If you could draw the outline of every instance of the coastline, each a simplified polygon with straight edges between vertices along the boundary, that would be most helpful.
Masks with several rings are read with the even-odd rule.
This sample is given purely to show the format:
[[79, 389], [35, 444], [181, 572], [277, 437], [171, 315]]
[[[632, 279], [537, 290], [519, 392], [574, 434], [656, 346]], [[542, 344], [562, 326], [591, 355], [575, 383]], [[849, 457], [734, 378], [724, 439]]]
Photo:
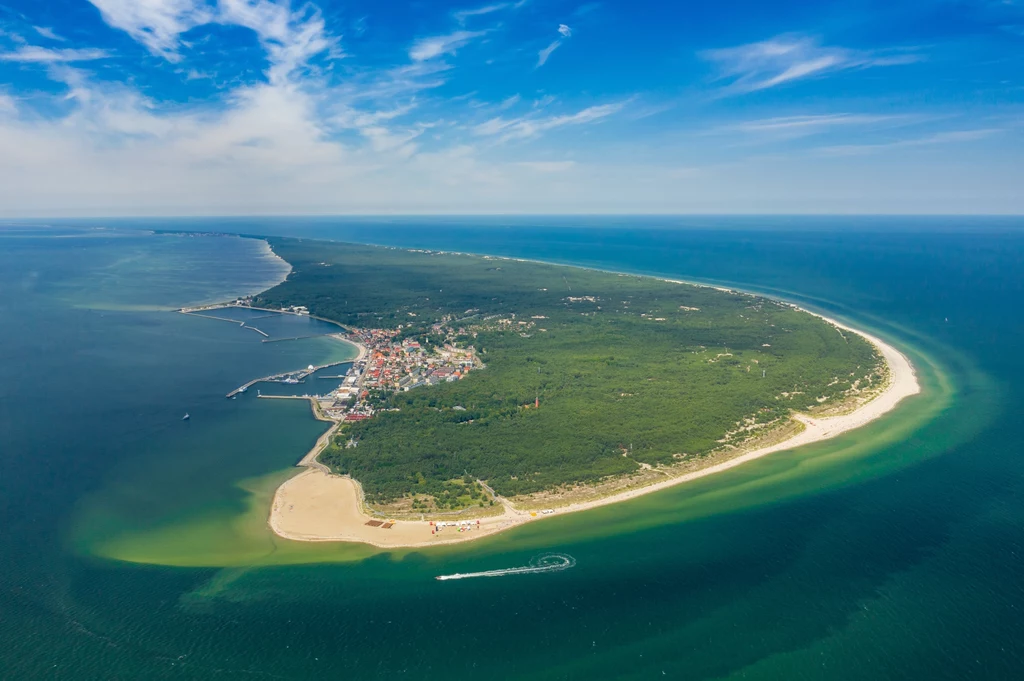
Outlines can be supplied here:
[[[795, 413], [792, 418], [804, 425], [802, 430], [784, 441], [740, 454], [723, 462], [648, 485], [598, 498], [557, 507], [549, 515], [517, 508], [506, 500], [499, 499], [504, 507], [504, 514], [467, 521], [446, 521], [450, 525], [440, 528], [427, 520], [388, 520], [389, 528], [379, 528], [379, 520], [363, 511], [362, 491], [357, 481], [345, 476], [330, 475], [315, 459], [322, 449], [319, 444], [298, 464], [308, 468], [284, 483], [276, 490], [267, 522], [274, 533], [283, 538], [298, 541], [331, 541], [367, 543], [380, 548], [417, 548], [471, 541], [516, 527], [525, 523], [622, 502], [730, 469], [771, 454], [827, 440], [868, 424], [890, 412], [905, 398], [921, 392], [914, 368], [906, 356], [877, 337], [791, 303], [786, 304], [820, 318], [838, 329], [858, 334], [877, 349], [888, 367], [888, 382], [882, 391], [849, 413], [820, 418]], [[703, 286], [709, 285], [654, 277], [672, 283]], [[744, 293], [734, 289], [712, 286], [716, 289]]]
[[[332, 424], [328, 430], [320, 436], [314, 445], [295, 466], [318, 470], [329, 475], [329, 468], [318, 461], [317, 457], [330, 444], [330, 439], [341, 425], [342, 421], [331, 418], [323, 414], [317, 398], [313, 396], [297, 396], [259, 395], [263, 399], [296, 399], [308, 401], [315, 419]], [[354, 359], [345, 361], [355, 363], [365, 358], [368, 353], [368, 348], [361, 343], [337, 336], [332, 336], [336, 339], [356, 347], [358, 351], [357, 355]]]

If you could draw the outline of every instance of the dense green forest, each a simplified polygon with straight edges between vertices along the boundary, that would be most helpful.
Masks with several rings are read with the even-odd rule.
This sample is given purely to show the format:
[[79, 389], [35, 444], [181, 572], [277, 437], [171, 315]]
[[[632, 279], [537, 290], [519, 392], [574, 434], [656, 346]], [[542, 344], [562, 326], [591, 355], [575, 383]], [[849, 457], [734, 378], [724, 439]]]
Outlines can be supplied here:
[[[741, 425], [773, 423], [795, 410], [805, 410], [846, 398], [852, 388], [876, 386], [881, 379], [881, 359], [870, 344], [807, 313], [762, 297], [641, 277], [505, 259], [305, 240], [270, 238], [274, 251], [295, 267], [286, 282], [262, 294], [257, 301], [266, 306], [305, 305], [316, 315], [366, 329], [409, 325], [404, 335], [421, 336], [448, 314], [465, 333], [460, 341], [474, 345], [487, 366], [456, 382], [422, 387], [381, 398], [392, 410], [346, 428], [340, 439], [358, 439], [355, 449], [332, 445], [320, 457], [324, 463], [361, 481], [370, 501], [385, 502], [413, 494], [452, 498], [474, 479], [486, 480], [499, 494], [513, 496], [566, 484], [591, 482], [636, 470], [641, 463], [659, 466], [710, 453]], [[540, 409], [523, 408], [539, 397]]]

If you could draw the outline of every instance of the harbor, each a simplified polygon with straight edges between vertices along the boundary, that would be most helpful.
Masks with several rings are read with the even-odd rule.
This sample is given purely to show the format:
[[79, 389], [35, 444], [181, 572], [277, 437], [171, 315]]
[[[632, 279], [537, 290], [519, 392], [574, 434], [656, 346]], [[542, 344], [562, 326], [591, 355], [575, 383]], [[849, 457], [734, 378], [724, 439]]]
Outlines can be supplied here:
[[233, 398], [240, 394], [247, 392], [249, 388], [259, 383], [274, 383], [297, 384], [302, 383], [306, 378], [320, 370], [353, 362], [350, 360], [345, 360], [315, 366], [310, 364], [306, 369], [294, 371], [284, 372], [251, 380], [239, 387], [226, 394], [226, 398]]

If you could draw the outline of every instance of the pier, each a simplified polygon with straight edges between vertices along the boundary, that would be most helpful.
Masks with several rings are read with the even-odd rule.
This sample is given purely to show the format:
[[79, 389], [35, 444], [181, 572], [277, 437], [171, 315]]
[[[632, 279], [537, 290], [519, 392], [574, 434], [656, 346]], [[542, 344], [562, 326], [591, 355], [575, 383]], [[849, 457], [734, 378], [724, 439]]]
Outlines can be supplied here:
[[347, 333], [353, 330], [340, 322], [308, 313], [301, 314], [290, 310], [278, 310], [250, 305], [241, 305], [233, 303], [220, 303], [202, 306], [181, 308], [177, 311], [184, 314], [195, 314], [238, 323], [240, 321], [210, 315], [198, 314], [204, 312], [234, 308], [237, 309], [256, 310], [271, 313], [267, 315], [254, 318], [255, 319], [268, 317], [275, 314], [299, 316], [317, 320], [337, 326]]
[[344, 364], [350, 363], [354, 360], [345, 360], [317, 366], [297, 371], [290, 371], [281, 373], [252, 380], [227, 394], [225, 398], [231, 398], [245, 392], [254, 385], [261, 382], [276, 382], [281, 381], [286, 378], [293, 377], [302, 380], [314, 373], [323, 369]]
[[[321, 334], [314, 334], [301, 336], [282, 338], [276, 338], [264, 340], [263, 343], [273, 343], [287, 341], [307, 339], [336, 335], [331, 333], [325, 333]], [[253, 326], [248, 328], [254, 328]]]
[[[270, 338], [269, 334], [256, 327], [247, 325], [246, 321], [206, 314], [186, 308], [178, 310], [183, 314], [222, 321], [238, 324], [242, 328], [252, 329], [266, 338]], [[264, 318], [272, 315], [267, 315], [257, 318]], [[224, 309], [222, 308], [212, 308], [215, 309]], [[280, 339], [284, 341], [289, 339]]]
[[205, 318], [229, 322], [237, 324], [244, 325], [244, 322], [240, 320], [223, 317], [197, 312], [187, 311], [183, 308], [180, 312], [190, 315]]

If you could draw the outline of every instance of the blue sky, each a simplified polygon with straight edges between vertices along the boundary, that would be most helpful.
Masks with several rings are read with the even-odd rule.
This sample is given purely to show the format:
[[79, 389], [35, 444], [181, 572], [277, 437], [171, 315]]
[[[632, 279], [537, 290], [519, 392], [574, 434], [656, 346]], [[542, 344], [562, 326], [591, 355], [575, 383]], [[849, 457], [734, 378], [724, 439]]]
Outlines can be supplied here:
[[7, 216], [421, 213], [1024, 213], [1024, 0], [848, 0], [840, 2], [482, 0], [478, 2], [219, 0], [0, 0], [0, 213]]

